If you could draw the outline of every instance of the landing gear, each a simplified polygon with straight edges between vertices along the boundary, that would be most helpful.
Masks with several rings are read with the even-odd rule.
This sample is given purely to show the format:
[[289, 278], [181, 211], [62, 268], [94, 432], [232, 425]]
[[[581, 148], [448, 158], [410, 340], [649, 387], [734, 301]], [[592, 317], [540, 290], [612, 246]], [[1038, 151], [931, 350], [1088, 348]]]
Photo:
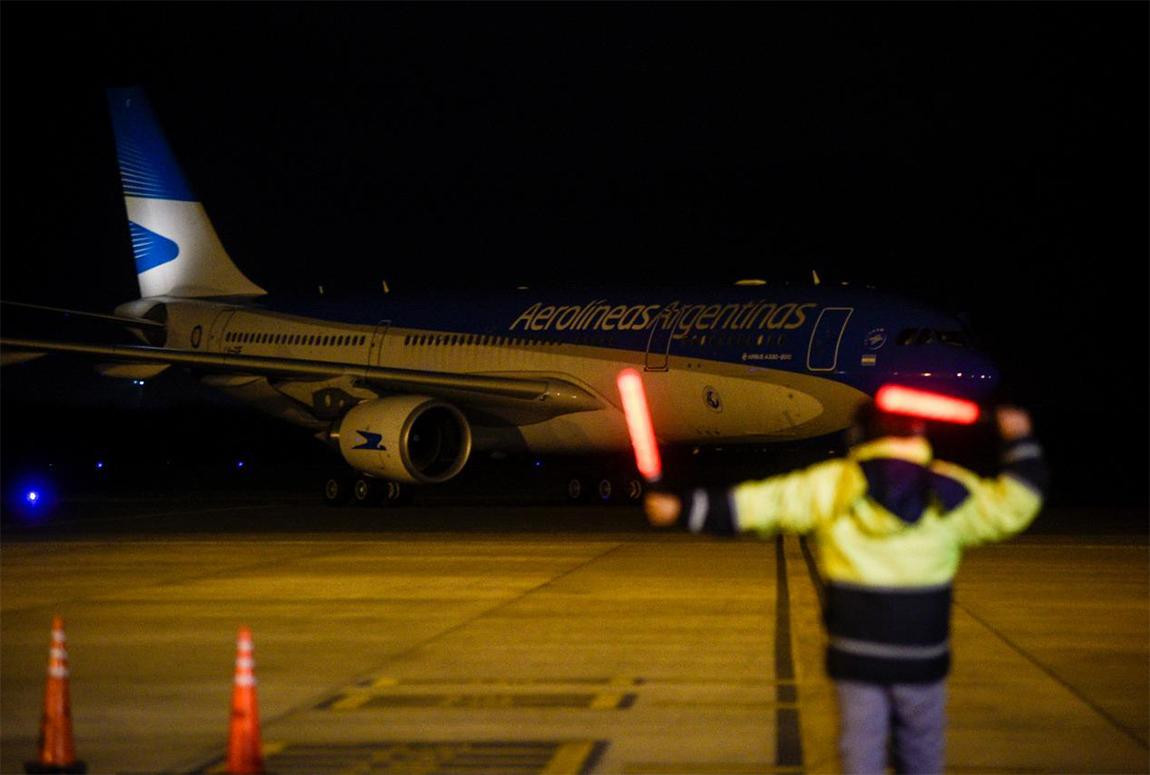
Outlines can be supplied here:
[[374, 505], [381, 500], [380, 493], [380, 489], [377, 485], [375, 480], [365, 477], [357, 477], [353, 483], [352, 492], [354, 502], [358, 506], [370, 506]]
[[567, 480], [566, 491], [567, 499], [571, 502], [582, 502], [586, 495], [587, 489], [585, 480], [581, 477], [572, 477]]
[[352, 497], [356, 505], [365, 506], [392, 506], [397, 505], [407, 497], [407, 490], [401, 483], [392, 481], [362, 476], [355, 479], [352, 489]]
[[392, 481], [382, 481], [382, 500], [387, 505], [399, 505], [407, 502], [410, 495], [410, 489], [401, 483]]
[[351, 482], [349, 477], [337, 475], [333, 475], [325, 479], [323, 487], [323, 499], [325, 504], [329, 506], [336, 507], [346, 504], [351, 496]]
[[324, 479], [322, 494], [325, 505], [334, 507], [346, 505], [350, 502], [357, 506], [388, 506], [397, 505], [408, 498], [408, 489], [400, 483], [366, 476], [354, 476], [336, 473]]
[[611, 479], [606, 478], [602, 478], [597, 481], [596, 492], [599, 502], [604, 503], [610, 503], [615, 493], [615, 486]]
[[633, 477], [627, 477], [624, 481], [624, 496], [628, 502], [637, 502], [642, 499], [644, 492], [644, 485], [641, 479]]
[[642, 480], [632, 476], [608, 476], [592, 477], [572, 476], [566, 481], [566, 499], [571, 502], [582, 502], [589, 499], [602, 504], [621, 502], [636, 503], [643, 497], [644, 487]]

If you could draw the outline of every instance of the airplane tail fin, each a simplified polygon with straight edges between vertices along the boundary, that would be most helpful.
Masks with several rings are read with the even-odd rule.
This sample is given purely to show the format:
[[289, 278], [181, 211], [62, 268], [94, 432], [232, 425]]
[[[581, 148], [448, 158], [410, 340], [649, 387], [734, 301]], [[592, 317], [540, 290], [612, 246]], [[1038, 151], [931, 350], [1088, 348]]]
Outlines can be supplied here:
[[142, 90], [138, 88], [108, 89], [108, 98], [141, 296], [213, 297], [264, 295], [266, 291], [253, 283], [237, 268], [223, 247], [202, 205], [189, 186]]

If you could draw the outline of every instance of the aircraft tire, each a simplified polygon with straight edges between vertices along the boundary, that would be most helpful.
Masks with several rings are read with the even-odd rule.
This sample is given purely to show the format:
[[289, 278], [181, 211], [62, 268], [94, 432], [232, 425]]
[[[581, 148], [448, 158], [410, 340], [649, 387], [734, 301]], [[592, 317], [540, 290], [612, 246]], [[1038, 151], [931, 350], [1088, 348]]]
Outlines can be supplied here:
[[388, 506], [399, 505], [405, 502], [409, 496], [408, 489], [404, 487], [402, 483], [393, 481], [381, 482], [382, 498], [383, 503]]
[[333, 507], [337, 507], [345, 505], [351, 496], [351, 483], [347, 477], [337, 475], [333, 475], [325, 479], [322, 492], [324, 504]]
[[367, 477], [357, 477], [352, 484], [352, 498], [357, 506], [371, 506], [379, 504], [381, 500], [381, 489], [377, 484], [375, 480]]
[[566, 498], [569, 502], [576, 503], [584, 501], [587, 497], [589, 489], [587, 481], [584, 477], [572, 476], [567, 480], [565, 492]]
[[598, 480], [596, 487], [595, 494], [598, 501], [605, 504], [613, 501], [618, 495], [618, 489], [614, 481], [606, 476]]
[[642, 480], [633, 477], [629, 477], [624, 481], [623, 494], [627, 502], [635, 503], [640, 501], [643, 497], [645, 489]]

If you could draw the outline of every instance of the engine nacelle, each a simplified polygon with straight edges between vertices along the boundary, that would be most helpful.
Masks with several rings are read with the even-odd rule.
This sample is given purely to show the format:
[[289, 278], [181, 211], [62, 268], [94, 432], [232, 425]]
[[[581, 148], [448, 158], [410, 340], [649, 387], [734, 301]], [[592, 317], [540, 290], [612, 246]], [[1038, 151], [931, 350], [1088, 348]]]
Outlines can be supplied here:
[[362, 472], [392, 480], [410, 483], [438, 483], [446, 481], [458, 474], [468, 460], [471, 450], [472, 438], [470, 426], [463, 414], [454, 406], [425, 396], [397, 396], [362, 402], [349, 411], [339, 422], [336, 434], [341, 454], [351, 466]]

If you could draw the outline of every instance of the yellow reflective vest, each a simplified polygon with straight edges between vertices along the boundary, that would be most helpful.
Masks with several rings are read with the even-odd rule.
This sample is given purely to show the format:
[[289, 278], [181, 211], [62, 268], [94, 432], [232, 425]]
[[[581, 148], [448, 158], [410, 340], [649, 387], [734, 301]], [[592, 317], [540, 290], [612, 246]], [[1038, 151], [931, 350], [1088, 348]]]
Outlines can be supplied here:
[[796, 472], [742, 484], [726, 492], [697, 491], [690, 497], [682, 519], [691, 530], [719, 533], [753, 532], [767, 537], [781, 531], [812, 536], [827, 593], [824, 614], [829, 636], [828, 667], [832, 677], [886, 683], [934, 681], [944, 677], [949, 667], [949, 619], [952, 583], [964, 548], [1009, 537], [1025, 529], [1040, 511], [1047, 476], [1040, 447], [1032, 438], [1015, 441], [1004, 451], [1000, 475], [985, 479], [962, 467], [933, 459], [931, 446], [924, 437], [885, 437], [853, 447], [847, 458], [829, 460]]

